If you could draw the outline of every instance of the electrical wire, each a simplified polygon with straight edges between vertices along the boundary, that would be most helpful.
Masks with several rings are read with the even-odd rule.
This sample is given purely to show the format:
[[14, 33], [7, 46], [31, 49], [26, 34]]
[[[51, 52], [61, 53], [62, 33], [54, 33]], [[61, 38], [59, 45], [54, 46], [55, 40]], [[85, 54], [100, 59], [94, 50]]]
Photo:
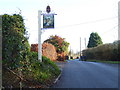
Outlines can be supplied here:
[[118, 18], [118, 16], [114, 17], [113, 17], [101, 19], [98, 20], [85, 22], [77, 24], [65, 25], [67, 26], [55, 27], [58, 28], [65, 28], [70, 27], [77, 26], [85, 24], [88, 24], [100, 22], [108, 20], [110, 20]]
[[119, 29], [114, 29], [119, 26], [117, 25], [107, 31], [103, 32], [102, 35], [103, 35], [110, 32], [110, 31], [117, 30]]

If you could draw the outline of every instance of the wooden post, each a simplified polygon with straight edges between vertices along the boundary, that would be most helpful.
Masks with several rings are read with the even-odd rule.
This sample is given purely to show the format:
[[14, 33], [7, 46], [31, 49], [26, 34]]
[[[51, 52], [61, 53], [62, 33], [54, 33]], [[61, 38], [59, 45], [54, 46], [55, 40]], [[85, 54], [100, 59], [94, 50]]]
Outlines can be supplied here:
[[43, 12], [39, 10], [38, 13], [38, 61], [39, 59], [41, 63], [42, 61], [42, 51], [41, 38], [41, 13]]

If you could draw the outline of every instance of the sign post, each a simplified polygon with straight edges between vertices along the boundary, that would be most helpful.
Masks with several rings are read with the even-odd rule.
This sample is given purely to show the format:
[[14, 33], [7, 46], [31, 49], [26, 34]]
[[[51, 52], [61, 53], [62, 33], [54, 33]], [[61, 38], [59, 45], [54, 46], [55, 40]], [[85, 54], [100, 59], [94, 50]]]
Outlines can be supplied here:
[[39, 10], [38, 13], [38, 59], [41, 63], [42, 61], [42, 50], [41, 37], [42, 32], [41, 29], [42, 31], [41, 24], [41, 15], [43, 15], [43, 29], [47, 29], [54, 28], [54, 15], [57, 15], [53, 13], [49, 13], [51, 12], [51, 9], [49, 5], [48, 5], [46, 9], [46, 12], [48, 13], [43, 14], [42, 11]]
[[41, 38], [41, 13], [43, 12], [39, 10], [38, 13], [38, 61], [39, 59], [41, 63], [42, 61], [42, 51]]

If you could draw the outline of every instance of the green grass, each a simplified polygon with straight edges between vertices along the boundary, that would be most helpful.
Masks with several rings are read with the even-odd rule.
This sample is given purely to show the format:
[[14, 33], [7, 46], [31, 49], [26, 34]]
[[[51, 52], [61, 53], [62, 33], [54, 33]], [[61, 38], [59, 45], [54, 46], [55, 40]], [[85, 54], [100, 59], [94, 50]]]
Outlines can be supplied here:
[[107, 63], [116, 64], [120, 64], [120, 61], [109, 61], [97, 60], [88, 60], [86, 61], [97, 62]]

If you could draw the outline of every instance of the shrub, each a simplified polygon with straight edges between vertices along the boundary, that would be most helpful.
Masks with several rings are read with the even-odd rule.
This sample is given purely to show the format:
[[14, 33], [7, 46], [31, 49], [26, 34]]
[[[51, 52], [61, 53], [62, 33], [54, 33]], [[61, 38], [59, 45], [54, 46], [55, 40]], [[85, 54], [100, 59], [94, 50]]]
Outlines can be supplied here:
[[[2, 15], [2, 21], [3, 19], [2, 26], [2, 43], [3, 41], [2, 50], [2, 63], [3, 65], [2, 70], [3, 80], [2, 78], [3, 83], [3, 87], [5, 87], [12, 86], [13, 88], [16, 87], [18, 88], [19, 86], [19, 82], [22, 81], [23, 87], [28, 85], [25, 83], [30, 83], [30, 84], [34, 83], [34, 85], [44, 83], [47, 81], [51, 80], [51, 78], [56, 77], [58, 74], [59, 76], [60, 71], [56, 65], [47, 58], [45, 57], [41, 57], [43, 58], [43, 62], [39, 62], [37, 59], [38, 57], [38, 53], [36, 52], [30, 52], [30, 47], [27, 39], [29, 38], [24, 36], [26, 35], [26, 32], [22, 16], [18, 14], [10, 15], [4, 14], [6, 15]], [[21, 71], [21, 75], [20, 73]]]
[[58, 75], [59, 75], [59, 69], [53, 61], [49, 61], [51, 60], [44, 56], [41, 58], [43, 59], [43, 63], [47, 65], [52, 65], [50, 66], [49, 67], [49, 68], [52, 72], [53, 74]]
[[[54, 36], [49, 36], [51, 37], [43, 42], [49, 43], [55, 46], [56, 47], [57, 57], [58, 55], [58, 60], [65, 60], [65, 57], [68, 52], [68, 49], [69, 43], [65, 41], [65, 38], [62, 38], [56, 35]], [[64, 56], [63, 54], [64, 52]], [[60, 54], [61, 54], [61, 55], [60, 56]]]
[[57, 54], [56, 49], [52, 44], [48, 43], [43, 43], [42, 46], [42, 55], [45, 56], [51, 60], [54, 61], [57, 59]]
[[2, 54], [3, 52], [2, 56], [3, 66], [5, 66], [11, 68], [11, 69], [20, 67], [20, 61], [22, 61], [22, 62], [26, 60], [27, 59], [27, 55], [30, 49], [30, 47], [27, 40], [29, 38], [25, 37], [26, 33], [26, 31], [23, 20], [22, 16], [18, 14], [10, 15], [4, 14], [6, 15], [2, 15]]
[[[49, 43], [43, 43], [42, 46], [42, 55], [47, 57], [48, 58], [52, 61], [55, 61], [57, 58], [56, 48], [51, 44]], [[31, 44], [31, 51], [38, 52], [38, 44]]]
[[116, 41], [113, 43], [106, 44], [100, 45], [98, 46], [93, 48], [89, 48], [85, 50], [81, 51], [83, 52], [83, 56], [86, 56], [86, 59], [91, 59], [104, 60], [119, 61], [120, 59], [120, 48], [119, 50], [120, 46], [120, 41]]
[[30, 62], [35, 61], [38, 59], [38, 53], [36, 52], [29, 52], [29, 60]]
[[38, 52], [38, 44], [31, 44], [31, 51]]
[[[25, 67], [23, 71], [25, 77], [28, 81], [32, 81], [42, 83], [43, 84], [47, 82], [45, 81], [48, 81], [57, 76], [60, 74], [60, 70], [59, 69], [54, 62], [50, 61], [50, 59], [46, 58], [48, 57], [42, 56], [42, 58], [43, 62], [37, 61], [39, 60], [31, 59], [31, 63], [30, 63], [28, 68], [26, 70]], [[35, 57], [36, 59], [38, 54], [36, 52], [32, 52], [32, 55], [36, 56]]]

